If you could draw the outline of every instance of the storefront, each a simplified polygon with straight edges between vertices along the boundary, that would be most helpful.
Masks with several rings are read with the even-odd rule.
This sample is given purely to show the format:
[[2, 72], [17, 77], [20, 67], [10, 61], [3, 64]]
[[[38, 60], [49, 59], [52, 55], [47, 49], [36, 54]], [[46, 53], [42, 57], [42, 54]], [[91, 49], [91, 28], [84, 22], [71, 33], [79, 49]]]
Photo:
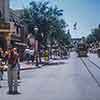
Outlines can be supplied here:
[[13, 34], [14, 30], [12, 29], [13, 23], [1, 23], [0, 26], [0, 47], [4, 49], [2, 50], [6, 50], [11, 46], [10, 42], [11, 40], [11, 35]]

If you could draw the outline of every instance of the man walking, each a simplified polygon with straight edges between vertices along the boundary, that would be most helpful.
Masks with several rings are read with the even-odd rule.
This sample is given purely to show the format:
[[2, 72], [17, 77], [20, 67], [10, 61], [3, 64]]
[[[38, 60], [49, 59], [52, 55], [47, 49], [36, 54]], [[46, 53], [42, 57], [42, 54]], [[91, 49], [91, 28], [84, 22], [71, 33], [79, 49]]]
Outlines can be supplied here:
[[16, 66], [18, 57], [17, 54], [16, 54], [14, 49], [11, 49], [11, 50], [8, 57], [8, 83], [9, 89], [8, 94], [18, 94], [18, 88], [17, 75], [17, 67]]
[[14, 52], [17, 57], [16, 61], [17, 73], [17, 77], [19, 81], [20, 79], [20, 62], [19, 64], [20, 60], [19, 57], [19, 53], [18, 53], [16, 48], [14, 48]]

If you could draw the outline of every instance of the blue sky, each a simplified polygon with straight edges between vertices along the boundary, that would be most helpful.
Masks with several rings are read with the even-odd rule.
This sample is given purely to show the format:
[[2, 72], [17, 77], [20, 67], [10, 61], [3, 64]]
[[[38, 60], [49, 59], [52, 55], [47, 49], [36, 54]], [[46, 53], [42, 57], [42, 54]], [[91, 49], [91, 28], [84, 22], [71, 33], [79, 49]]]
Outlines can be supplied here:
[[[48, 0], [50, 1], [52, 5], [57, 4], [59, 8], [63, 9], [64, 11], [64, 18], [69, 25], [69, 27], [65, 30], [69, 29], [71, 30], [71, 34], [73, 38], [78, 37], [89, 35], [87, 34], [91, 33], [91, 29], [97, 27], [98, 25], [99, 23], [100, 25], [100, 0]], [[33, 1], [31, 0], [11, 0], [11, 4], [10, 2], [11, 8], [15, 9], [22, 8], [28, 5], [30, 1]], [[73, 25], [76, 21], [78, 23], [77, 26], [77, 30], [73, 30]], [[34, 0], [37, 1], [44, 1], [42, 0]]]

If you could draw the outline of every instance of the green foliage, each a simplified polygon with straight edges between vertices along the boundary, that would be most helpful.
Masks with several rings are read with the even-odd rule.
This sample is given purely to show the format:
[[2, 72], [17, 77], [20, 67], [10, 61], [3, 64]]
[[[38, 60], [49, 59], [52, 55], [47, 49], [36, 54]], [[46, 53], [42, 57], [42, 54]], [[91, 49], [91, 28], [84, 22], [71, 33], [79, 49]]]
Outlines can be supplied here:
[[[47, 41], [51, 41], [52, 42], [56, 40], [57, 41], [62, 40], [64, 39], [64, 43], [69, 37], [64, 33], [66, 33], [65, 28], [66, 30], [66, 24], [64, 20], [61, 16], [63, 15], [63, 10], [61, 9], [57, 9], [59, 8], [55, 5], [54, 7], [50, 6], [48, 1], [38, 2], [33, 1], [30, 3], [30, 7], [25, 9], [24, 8], [24, 13], [21, 18], [23, 22], [27, 24], [28, 26], [29, 33], [30, 32], [34, 34], [32, 35], [36, 35], [34, 33], [34, 28], [36, 25], [39, 29], [39, 31], [37, 33], [39, 37], [39, 40], [41, 40], [41, 42], [47, 43]], [[64, 38], [65, 36], [66, 38], [65, 40]], [[42, 36], [43, 33], [43, 38]]]
[[94, 34], [89, 34], [87, 38], [87, 43], [91, 43], [96, 41], [96, 38], [92, 35]]
[[71, 37], [69, 29], [67, 33], [68, 34], [64, 34], [63, 41], [65, 44], [66, 45], [70, 45], [71, 41]]
[[89, 34], [87, 38], [87, 42], [90, 43], [97, 41], [100, 41], [100, 25], [99, 23], [98, 27], [92, 30], [91, 34]]

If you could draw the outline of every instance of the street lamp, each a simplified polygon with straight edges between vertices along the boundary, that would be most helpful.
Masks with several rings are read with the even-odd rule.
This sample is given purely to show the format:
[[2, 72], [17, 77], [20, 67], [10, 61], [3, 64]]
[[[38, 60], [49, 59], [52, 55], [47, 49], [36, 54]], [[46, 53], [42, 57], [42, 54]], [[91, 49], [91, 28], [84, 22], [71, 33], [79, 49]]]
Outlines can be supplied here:
[[34, 27], [35, 37], [35, 47], [36, 59], [36, 66], [40, 65], [39, 64], [38, 59], [38, 37], [37, 33], [39, 30], [37, 26]]

